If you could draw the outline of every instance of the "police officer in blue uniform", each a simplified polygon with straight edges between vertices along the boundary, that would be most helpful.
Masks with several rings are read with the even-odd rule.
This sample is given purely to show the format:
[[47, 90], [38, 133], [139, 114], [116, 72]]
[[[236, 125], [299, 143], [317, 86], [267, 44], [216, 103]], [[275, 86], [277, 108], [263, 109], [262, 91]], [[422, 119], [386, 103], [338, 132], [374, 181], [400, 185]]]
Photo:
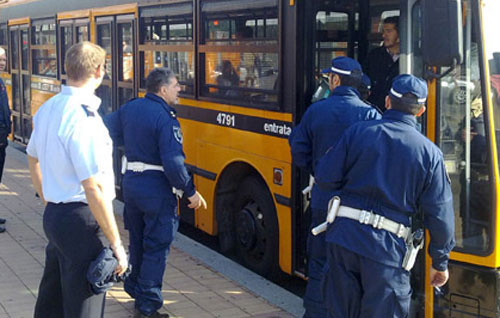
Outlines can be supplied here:
[[[408, 317], [411, 292], [409, 280], [409, 269], [403, 260], [411, 249], [404, 241], [411, 242], [413, 238], [409, 220], [420, 210], [423, 215], [423, 223], [430, 233], [429, 253], [432, 260], [430, 271], [430, 284], [437, 287], [444, 285], [449, 277], [447, 268], [450, 251], [454, 246], [454, 216], [450, 180], [447, 175], [441, 150], [416, 129], [416, 116], [420, 116], [425, 110], [427, 87], [424, 81], [411, 75], [404, 74], [395, 78], [390, 94], [386, 99], [386, 111], [380, 121], [360, 122], [348, 128], [337, 144], [319, 162], [315, 171], [316, 181], [321, 189], [332, 192], [340, 198], [340, 207], [336, 212], [336, 217], [328, 227], [326, 237], [328, 246], [327, 264], [322, 288], [330, 317]], [[329, 220], [333, 220], [333, 213], [328, 212]]]
[[[360, 99], [360, 94], [357, 89], [361, 83], [361, 65], [356, 61], [347, 57], [338, 57], [332, 60], [332, 67], [322, 71], [329, 74], [329, 85], [332, 92], [330, 97], [312, 104], [305, 113], [300, 123], [293, 131], [289, 139], [293, 161], [298, 166], [308, 171], [311, 175], [316, 176], [314, 164], [328, 149], [334, 145], [347, 127], [356, 122], [364, 120], [376, 119], [380, 117], [376, 110], [369, 106]], [[308, 257], [308, 282], [304, 298], [305, 318], [311, 317], [318, 318], [327, 316], [320, 293], [320, 284], [322, 269], [326, 260], [324, 234], [317, 236], [309, 235], [307, 247]], [[328, 200], [332, 197], [330, 191], [322, 191], [314, 184], [311, 195], [311, 222], [314, 227], [325, 220]]]
[[125, 172], [122, 187], [125, 206], [124, 221], [130, 235], [130, 262], [132, 266], [132, 273], [125, 282], [125, 289], [135, 300], [135, 318], [146, 317], [169, 317], [158, 312], [163, 304], [161, 288], [168, 252], [178, 227], [177, 204], [177, 196], [184, 195], [190, 202], [189, 207], [196, 209], [202, 206], [206, 207], [206, 202], [196, 190], [191, 177], [188, 173], [184, 163], [185, 157], [182, 146], [183, 140], [182, 134], [175, 110], [172, 106], [178, 102], [179, 84], [173, 73], [167, 68], [156, 68], [150, 72], [146, 80], [147, 93], [144, 98], [135, 99], [122, 106], [119, 110], [107, 116], [105, 121], [115, 144], [124, 146], [127, 161], [122, 163], [122, 172]]

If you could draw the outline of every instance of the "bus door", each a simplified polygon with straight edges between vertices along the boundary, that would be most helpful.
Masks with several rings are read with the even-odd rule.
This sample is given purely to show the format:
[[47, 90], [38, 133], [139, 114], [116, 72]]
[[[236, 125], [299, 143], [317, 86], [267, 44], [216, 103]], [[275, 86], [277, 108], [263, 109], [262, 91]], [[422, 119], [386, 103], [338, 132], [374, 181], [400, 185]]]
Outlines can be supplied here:
[[[328, 77], [321, 73], [322, 69], [330, 68], [332, 59], [341, 56], [346, 56], [356, 59], [361, 63], [370, 49], [381, 44], [381, 27], [383, 19], [392, 15], [399, 15], [399, 0], [377, 1], [369, 1], [365, 0], [355, 1], [348, 0], [334, 1], [323, 0], [319, 1], [308, 1], [304, 3], [303, 29], [304, 57], [303, 63], [304, 67], [303, 100], [299, 101], [296, 116], [298, 122], [309, 105], [315, 102], [328, 97], [331, 93], [328, 86]], [[309, 226], [308, 213], [297, 213], [296, 222], [302, 228], [296, 242], [297, 250], [296, 257], [300, 258], [304, 256], [307, 233]], [[302, 171], [296, 184], [301, 188], [294, 189], [298, 193], [309, 184], [309, 176]], [[306, 211], [309, 205], [308, 197], [304, 196], [299, 203], [303, 205], [301, 211]], [[296, 259], [296, 265], [304, 263], [301, 259]]]
[[[97, 17], [95, 25], [96, 42], [106, 50], [106, 72], [102, 84], [97, 90], [97, 95], [103, 100], [99, 111], [102, 117], [116, 110], [125, 103], [136, 96], [135, 73], [135, 57], [136, 46], [135, 31], [136, 22], [134, 14]], [[119, 148], [114, 151], [115, 184], [120, 188], [121, 180], [121, 158], [124, 153], [122, 149]]]
[[31, 99], [30, 92], [31, 87], [30, 80], [30, 36], [29, 38], [30, 28], [28, 24], [10, 26], [9, 30], [10, 36], [10, 50], [9, 54], [11, 63], [12, 85], [12, 104], [13, 132], [14, 140], [15, 140], [27, 145], [32, 129]]
[[74, 44], [83, 41], [89, 41], [90, 37], [90, 33], [89, 18], [81, 18], [79, 19], [71, 19], [59, 20], [58, 31], [60, 43], [59, 48], [60, 52], [59, 67], [62, 84], [66, 84], [67, 77], [64, 64], [66, 51]]

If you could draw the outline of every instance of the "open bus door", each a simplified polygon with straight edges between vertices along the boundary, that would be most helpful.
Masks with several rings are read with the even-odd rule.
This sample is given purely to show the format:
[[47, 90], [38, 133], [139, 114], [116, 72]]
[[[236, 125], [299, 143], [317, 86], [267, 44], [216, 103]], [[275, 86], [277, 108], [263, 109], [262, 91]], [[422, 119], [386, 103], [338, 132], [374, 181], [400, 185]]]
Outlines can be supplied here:
[[[380, 31], [383, 19], [389, 16], [400, 14], [400, 0], [376, 1], [352, 1], [346, 0], [333, 2], [326, 0], [320, 1], [305, 1], [296, 5], [303, 5], [299, 19], [302, 30], [303, 55], [303, 60], [299, 61], [303, 73], [297, 77], [304, 79], [295, 117], [295, 125], [297, 125], [308, 106], [314, 102], [329, 97], [328, 80], [320, 70], [330, 67], [332, 58], [343, 56], [347, 56], [362, 62], [369, 50], [380, 45], [382, 38]], [[309, 185], [309, 174], [296, 168], [295, 177], [296, 209], [295, 224], [297, 224], [297, 234], [295, 238], [295, 262], [296, 273], [306, 274], [306, 244], [310, 225], [309, 194], [303, 195], [301, 191]]]

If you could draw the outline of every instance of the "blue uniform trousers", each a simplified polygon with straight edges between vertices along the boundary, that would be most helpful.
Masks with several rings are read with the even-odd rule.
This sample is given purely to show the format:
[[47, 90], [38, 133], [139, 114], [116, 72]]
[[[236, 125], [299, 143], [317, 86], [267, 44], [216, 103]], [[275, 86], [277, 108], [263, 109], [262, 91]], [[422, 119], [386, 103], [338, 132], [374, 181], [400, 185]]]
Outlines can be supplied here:
[[401, 268], [388, 266], [352, 252], [336, 244], [328, 243], [327, 258], [324, 278], [322, 284], [322, 290], [328, 310], [328, 318], [373, 318], [377, 317], [390, 318], [408, 317], [411, 294], [411, 290], [408, 272]]
[[163, 300], [161, 291], [164, 272], [171, 244], [178, 228], [178, 220], [176, 202], [167, 199], [165, 195], [156, 197], [148, 195], [142, 190], [127, 187], [125, 182], [123, 189], [125, 205], [125, 211], [124, 216], [125, 226], [129, 233], [130, 244], [129, 249], [132, 272], [126, 281], [124, 286], [127, 293], [135, 299], [135, 307], [144, 314], [149, 315], [161, 308], [163, 304]]
[[89, 265], [99, 254], [103, 248], [103, 242], [104, 236], [98, 225], [87, 204], [83, 203], [62, 203], [58, 204], [48, 203], [44, 211], [43, 222], [44, 231], [49, 241], [46, 251], [45, 267], [40, 286], [34, 314], [34, 318], [92, 318], [103, 317], [104, 313], [105, 293], [93, 295], [86, 277]]
[[309, 231], [326, 220], [326, 210], [311, 209], [311, 226], [308, 233], [307, 246], [308, 268], [308, 279], [305, 294], [303, 300], [303, 304], [305, 311], [303, 318], [327, 318], [327, 313], [321, 293], [321, 282], [323, 274], [323, 269], [326, 262], [326, 251], [325, 232], [315, 236]]

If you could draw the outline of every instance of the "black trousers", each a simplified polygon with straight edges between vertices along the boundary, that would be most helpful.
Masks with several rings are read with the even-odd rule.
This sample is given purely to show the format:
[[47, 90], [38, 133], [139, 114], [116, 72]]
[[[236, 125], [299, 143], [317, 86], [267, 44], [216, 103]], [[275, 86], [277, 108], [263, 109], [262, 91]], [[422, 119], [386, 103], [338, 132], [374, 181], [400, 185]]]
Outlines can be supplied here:
[[104, 311], [105, 294], [94, 295], [91, 291], [86, 275], [90, 262], [96, 258], [102, 249], [104, 236], [90, 210], [87, 204], [81, 203], [62, 203], [58, 204], [48, 203], [43, 216], [43, 227], [49, 242], [46, 251], [46, 263], [39, 289], [38, 297], [35, 308], [34, 318], [94, 318], [103, 317]]

